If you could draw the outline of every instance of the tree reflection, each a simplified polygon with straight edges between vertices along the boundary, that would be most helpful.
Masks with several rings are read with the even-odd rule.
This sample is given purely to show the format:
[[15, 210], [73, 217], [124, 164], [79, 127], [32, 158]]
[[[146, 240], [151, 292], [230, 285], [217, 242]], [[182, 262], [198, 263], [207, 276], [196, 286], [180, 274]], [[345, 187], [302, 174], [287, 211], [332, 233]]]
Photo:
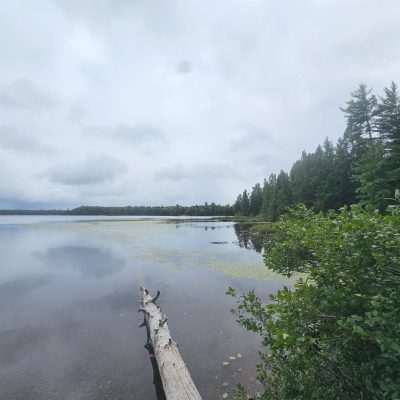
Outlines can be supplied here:
[[243, 248], [254, 250], [261, 253], [263, 246], [263, 239], [261, 235], [256, 236], [250, 232], [248, 225], [235, 224], [234, 227], [235, 233], [237, 237], [239, 246]]

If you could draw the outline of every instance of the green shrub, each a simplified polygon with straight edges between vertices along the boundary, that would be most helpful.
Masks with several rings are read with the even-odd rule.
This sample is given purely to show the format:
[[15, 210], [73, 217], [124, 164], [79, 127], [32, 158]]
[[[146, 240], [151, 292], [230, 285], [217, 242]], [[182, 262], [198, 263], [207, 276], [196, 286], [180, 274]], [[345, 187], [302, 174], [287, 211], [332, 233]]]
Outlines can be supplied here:
[[[393, 207], [390, 215], [383, 216], [356, 206], [326, 215], [314, 213], [302, 206], [292, 210], [279, 221], [276, 234], [266, 245], [265, 262], [269, 268], [287, 275], [297, 272], [303, 273], [293, 288], [284, 288], [276, 293], [268, 304], [263, 304], [253, 291], [238, 298], [237, 316], [240, 323], [249, 330], [259, 333], [264, 341], [257, 377], [266, 387], [261, 399], [400, 399], [400, 212], [398, 207]], [[230, 294], [235, 294], [231, 288]]]

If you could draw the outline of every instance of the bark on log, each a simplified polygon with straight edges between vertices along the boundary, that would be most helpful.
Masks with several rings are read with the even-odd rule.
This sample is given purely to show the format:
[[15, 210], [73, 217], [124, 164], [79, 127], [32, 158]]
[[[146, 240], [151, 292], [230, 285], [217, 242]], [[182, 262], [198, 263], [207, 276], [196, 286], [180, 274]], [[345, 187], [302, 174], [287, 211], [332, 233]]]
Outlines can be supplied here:
[[162, 314], [160, 307], [155, 303], [159, 296], [160, 292], [153, 298], [147, 289], [141, 287], [141, 308], [138, 310], [144, 313], [144, 324], [147, 330], [147, 338], [148, 342], [152, 347], [154, 352], [154, 356], [157, 362], [166, 400], [201, 400], [201, 397], [193, 381], [189, 371], [181, 356], [176, 343], [172, 338], [169, 329], [166, 316]]
[[153, 383], [155, 387], [156, 395], [157, 400], [166, 400], [164, 391], [158, 366], [157, 362], [155, 359], [154, 355], [154, 351], [151, 344], [149, 343], [148, 343], [144, 346], [148, 352], [153, 372]]

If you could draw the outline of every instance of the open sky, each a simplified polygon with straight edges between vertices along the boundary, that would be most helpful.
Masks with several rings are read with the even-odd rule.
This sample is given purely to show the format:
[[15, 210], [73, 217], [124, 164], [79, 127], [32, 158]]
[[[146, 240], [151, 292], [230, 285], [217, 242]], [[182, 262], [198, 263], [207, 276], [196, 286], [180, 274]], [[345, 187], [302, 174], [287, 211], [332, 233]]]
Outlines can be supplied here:
[[368, 83], [378, 94], [393, 80], [400, 83], [400, 0], [304, 0], [300, 1], [256, 0], [13, 0], [0, 3], [0, 208], [74, 207], [83, 204], [96, 205], [184, 204], [209, 202], [232, 203], [238, 192], [280, 169], [288, 169], [304, 149], [311, 152], [327, 136], [335, 141], [344, 131], [344, 119], [339, 109], [360, 82]]

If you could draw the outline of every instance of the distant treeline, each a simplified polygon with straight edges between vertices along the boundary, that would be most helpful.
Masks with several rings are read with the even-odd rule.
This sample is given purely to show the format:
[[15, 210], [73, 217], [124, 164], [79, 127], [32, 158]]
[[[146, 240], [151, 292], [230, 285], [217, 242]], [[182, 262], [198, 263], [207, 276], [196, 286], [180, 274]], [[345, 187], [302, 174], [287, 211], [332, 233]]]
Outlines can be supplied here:
[[238, 196], [233, 208], [236, 215], [261, 215], [273, 221], [288, 207], [300, 202], [318, 211], [325, 211], [358, 202], [371, 205], [380, 210], [384, 210], [394, 196], [396, 189], [400, 189], [400, 100], [396, 84], [392, 83], [384, 92], [383, 96], [378, 98], [365, 85], [361, 85], [352, 94], [345, 107], [341, 108], [348, 124], [343, 135], [334, 146], [328, 139], [312, 153], [303, 152], [300, 160], [295, 162], [289, 173], [282, 171], [277, 175], [273, 173], [261, 184], [257, 183], [250, 192], [246, 190]]
[[0, 210], [0, 215], [73, 215], [77, 216], [82, 215], [122, 216], [226, 216], [233, 215], [233, 208], [229, 205], [218, 205], [214, 203], [206, 203], [203, 205], [183, 206], [179, 205], [171, 206], [135, 206], [113, 207], [91, 206], [82, 206], [68, 210]]

